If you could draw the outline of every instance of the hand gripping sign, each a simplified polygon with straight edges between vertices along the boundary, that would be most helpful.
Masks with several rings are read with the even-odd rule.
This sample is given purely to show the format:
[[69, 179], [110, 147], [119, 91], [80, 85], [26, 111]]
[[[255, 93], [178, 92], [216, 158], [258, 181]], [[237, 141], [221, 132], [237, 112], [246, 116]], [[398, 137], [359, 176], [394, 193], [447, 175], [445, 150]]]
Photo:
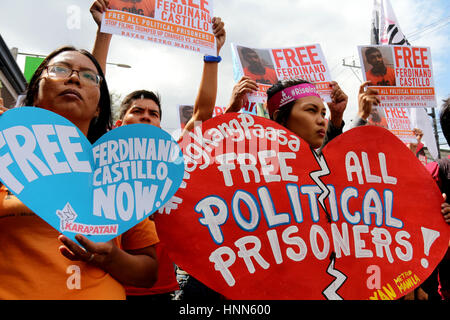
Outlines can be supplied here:
[[40, 108], [22, 107], [8, 111], [0, 117], [0, 178], [3, 184], [19, 198], [28, 207], [53, 227], [74, 240], [76, 234], [84, 234], [94, 242], [107, 241], [121, 234], [148, 217], [174, 195], [182, 181], [184, 166], [181, 151], [177, 143], [165, 131], [150, 125], [130, 125], [117, 128], [104, 135], [92, 146], [85, 137], [71, 122], [52, 112]]
[[227, 114], [210, 120], [183, 137], [180, 143], [185, 159], [185, 176], [182, 185], [172, 200], [155, 217], [159, 237], [167, 246], [174, 263], [209, 287], [232, 299], [397, 299], [417, 287], [428, 277], [445, 253], [449, 240], [449, 228], [440, 214], [441, 194], [427, 171], [402, 142], [385, 129], [367, 126], [351, 130], [334, 139], [324, 149], [321, 155], [315, 153], [306, 143], [291, 132], [270, 120], [246, 114]]

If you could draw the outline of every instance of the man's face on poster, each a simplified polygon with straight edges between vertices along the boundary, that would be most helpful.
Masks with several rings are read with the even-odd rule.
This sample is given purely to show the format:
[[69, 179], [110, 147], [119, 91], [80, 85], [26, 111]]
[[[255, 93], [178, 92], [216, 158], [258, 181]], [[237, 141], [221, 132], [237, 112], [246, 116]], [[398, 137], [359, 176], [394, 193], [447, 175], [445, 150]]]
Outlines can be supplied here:
[[385, 67], [383, 59], [381, 52], [377, 50], [378, 51], [374, 51], [367, 55], [367, 62], [371, 65], [372, 65], [374, 69], [381, 70], [379, 69], [384, 69]]
[[252, 51], [247, 51], [245, 55], [245, 59], [249, 64], [250, 65], [258, 66], [262, 66], [261, 60], [260, 59], [256, 52]]
[[373, 122], [377, 123], [381, 122], [381, 115], [379, 113], [378, 109], [375, 107], [373, 107], [371, 113], [371, 118]]
[[193, 108], [190, 106], [186, 106], [182, 108], [182, 116], [187, 120], [189, 120], [192, 116], [193, 112]]

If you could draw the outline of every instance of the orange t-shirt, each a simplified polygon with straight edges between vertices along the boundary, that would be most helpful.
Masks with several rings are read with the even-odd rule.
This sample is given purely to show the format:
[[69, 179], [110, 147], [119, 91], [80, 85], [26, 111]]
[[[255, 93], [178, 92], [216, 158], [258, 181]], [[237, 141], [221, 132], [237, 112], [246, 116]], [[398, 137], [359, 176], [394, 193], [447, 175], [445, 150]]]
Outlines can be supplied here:
[[[125, 291], [123, 286], [109, 274], [102, 270], [85, 262], [68, 260], [59, 251], [59, 247], [63, 244], [57, 239], [60, 233], [35, 214], [6, 189], [2, 184], [0, 186], [0, 300], [63, 300], [70, 299], [87, 300], [91, 299], [110, 300], [125, 299]], [[158, 239], [154, 223], [147, 219], [113, 240], [116, 245], [126, 250], [143, 248], [158, 243]]]
[[159, 242], [156, 246], [156, 250], [158, 263], [158, 278], [156, 283], [150, 288], [140, 288], [125, 286], [126, 294], [134, 296], [160, 294], [172, 292], [180, 289], [178, 283], [176, 279], [174, 265], [172, 261], [169, 257], [167, 253], [164, 243]]
[[382, 76], [380, 75], [376, 75], [372, 73], [372, 70], [366, 72], [366, 75], [367, 81], [371, 81], [371, 85], [376, 86], [395, 86], [396, 84], [395, 72], [393, 68], [387, 67], [386, 68], [386, 74]]
[[267, 84], [274, 84], [278, 82], [278, 79], [274, 69], [265, 67], [265, 74], [255, 74], [250, 71], [248, 67], [244, 68], [244, 75], [248, 76], [250, 78], [258, 83]]
[[154, 17], [155, 4], [155, 0], [110, 0], [109, 8], [112, 9], [119, 10], [131, 13], [145, 16], [150, 17]]

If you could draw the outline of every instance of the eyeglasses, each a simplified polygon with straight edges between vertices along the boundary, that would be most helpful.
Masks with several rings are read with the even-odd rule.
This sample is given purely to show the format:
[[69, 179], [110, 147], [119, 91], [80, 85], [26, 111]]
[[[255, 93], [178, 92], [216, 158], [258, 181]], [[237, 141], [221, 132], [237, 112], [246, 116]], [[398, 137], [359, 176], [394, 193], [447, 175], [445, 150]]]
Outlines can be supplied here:
[[102, 80], [101, 76], [92, 71], [88, 70], [75, 70], [69, 67], [60, 65], [51, 65], [46, 67], [47, 73], [50, 78], [57, 79], [66, 79], [70, 77], [74, 73], [72, 72], [77, 72], [81, 83], [85, 85], [94, 86], [98, 86]]

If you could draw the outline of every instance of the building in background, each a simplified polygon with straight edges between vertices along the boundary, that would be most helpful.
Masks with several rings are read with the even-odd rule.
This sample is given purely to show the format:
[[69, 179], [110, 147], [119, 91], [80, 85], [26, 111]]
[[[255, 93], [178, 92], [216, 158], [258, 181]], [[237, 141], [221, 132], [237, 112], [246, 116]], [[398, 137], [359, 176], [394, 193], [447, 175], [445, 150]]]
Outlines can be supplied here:
[[0, 34], [0, 80], [2, 85], [0, 91], [5, 107], [10, 108], [14, 107], [18, 98], [25, 91], [27, 82], [22, 72], [17, 64], [15, 59]]

